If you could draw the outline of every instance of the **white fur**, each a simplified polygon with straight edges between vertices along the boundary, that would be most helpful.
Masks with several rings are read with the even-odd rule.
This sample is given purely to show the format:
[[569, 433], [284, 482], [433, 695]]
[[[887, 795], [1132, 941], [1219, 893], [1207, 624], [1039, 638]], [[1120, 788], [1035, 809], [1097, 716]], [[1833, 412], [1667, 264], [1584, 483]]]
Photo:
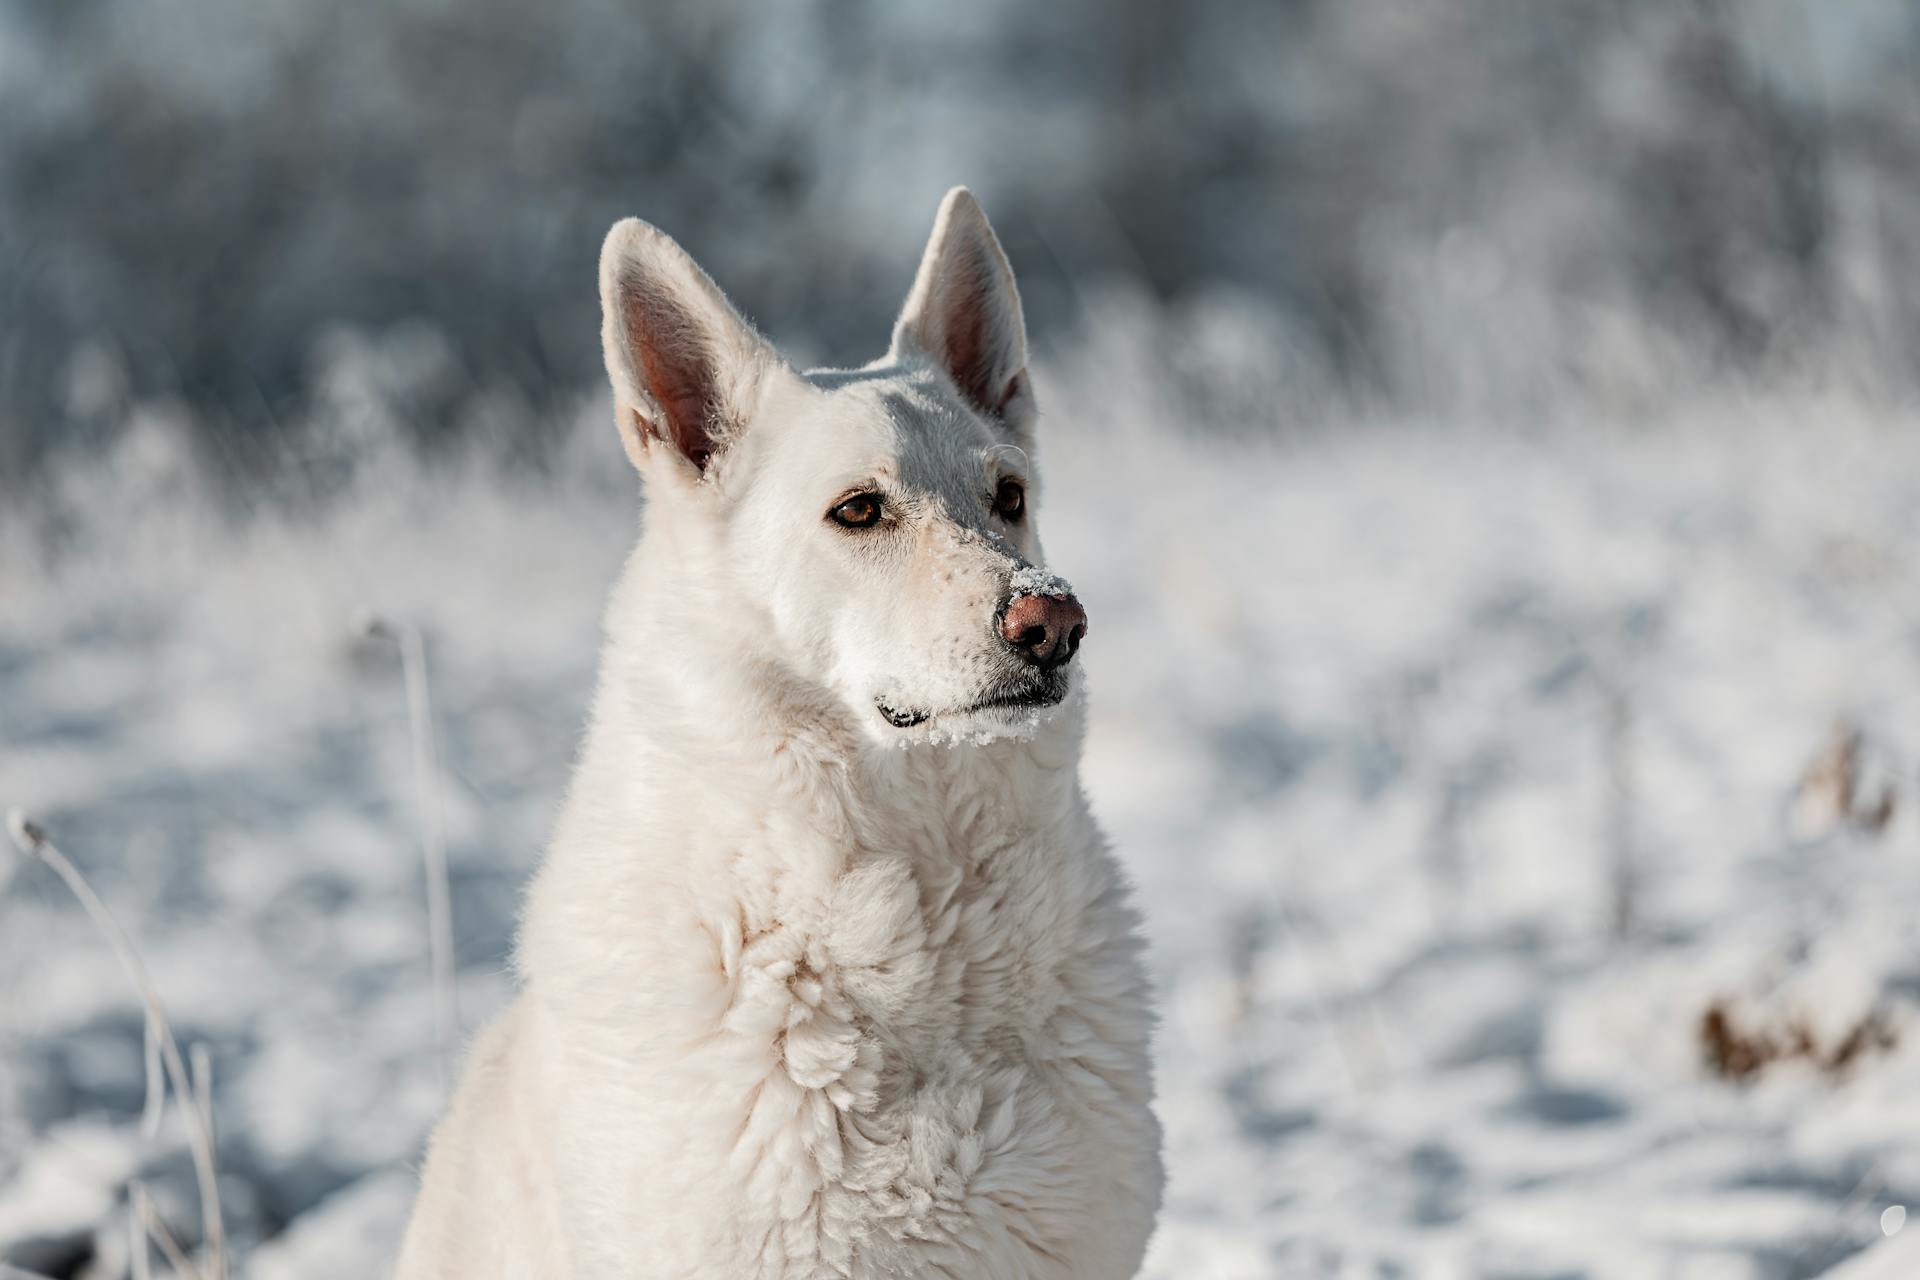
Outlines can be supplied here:
[[[992, 512], [1000, 479], [1033, 480], [1024, 334], [1011, 274], [978, 206], [962, 189], [948, 195], [889, 355], [861, 372], [799, 374], [783, 365], [670, 239], [633, 221], [611, 232], [602, 265], [609, 365], [624, 439], [649, 488], [644, 533], [613, 596], [592, 722], [555, 835], [527, 902], [517, 953], [520, 995], [475, 1044], [459, 1094], [435, 1135], [399, 1269], [400, 1277], [1122, 1277], [1136, 1271], [1160, 1200], [1159, 1132], [1151, 1110], [1148, 1001], [1130, 892], [1091, 817], [1077, 776], [1085, 691], [1072, 665], [1065, 699], [1050, 709], [965, 709], [1011, 675], [994, 622], [1016, 575], [1043, 563], [1031, 515], [1013, 525]], [[886, 527], [849, 532], [824, 517], [850, 487], [886, 494]], [[924, 724], [896, 728], [880, 705], [924, 710]]]

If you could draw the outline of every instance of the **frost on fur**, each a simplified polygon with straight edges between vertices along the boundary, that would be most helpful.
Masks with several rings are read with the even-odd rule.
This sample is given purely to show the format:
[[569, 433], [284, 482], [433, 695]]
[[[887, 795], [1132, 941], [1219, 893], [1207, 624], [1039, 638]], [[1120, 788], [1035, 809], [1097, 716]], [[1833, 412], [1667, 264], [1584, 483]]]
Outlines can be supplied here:
[[891, 745], [902, 750], [918, 745], [942, 746], [951, 749], [965, 746], [984, 747], [997, 742], [1031, 742], [1042, 728], [1056, 719], [1061, 707], [1001, 709], [990, 718], [980, 716], [960, 721], [937, 720], [898, 734]]
[[1063, 598], [1074, 594], [1073, 587], [1066, 579], [1046, 569], [1030, 565], [1024, 565], [1013, 574], [1009, 584], [1010, 598], [1016, 599], [1025, 596], [1050, 596]]

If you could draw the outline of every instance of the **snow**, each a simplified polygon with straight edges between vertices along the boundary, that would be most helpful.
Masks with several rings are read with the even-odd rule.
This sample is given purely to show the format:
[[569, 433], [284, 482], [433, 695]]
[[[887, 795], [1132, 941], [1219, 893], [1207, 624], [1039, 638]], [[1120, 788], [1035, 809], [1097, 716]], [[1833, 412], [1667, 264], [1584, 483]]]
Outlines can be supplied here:
[[1909, 1280], [1920, 1273], [1920, 1231], [1898, 1235], [1863, 1252], [1830, 1272], [1830, 1280]]
[[1042, 596], [1065, 597], [1073, 595], [1073, 587], [1066, 579], [1046, 569], [1030, 565], [1023, 565], [1010, 577], [1009, 588], [1010, 598], [1015, 599], [1025, 596]]
[[[1658, 423], [1340, 424], [1283, 437], [1165, 432], [1138, 385], [1064, 358], [1044, 374], [1045, 539], [1092, 618], [1087, 787], [1142, 895], [1163, 1008], [1159, 1076], [1172, 1182], [1146, 1276], [1694, 1277], [1907, 1276], [1919, 1265], [1913, 1228], [1882, 1235], [1887, 1210], [1920, 1202], [1919, 946], [1920, 738], [1920, 447], [1903, 412], [1818, 394], [1680, 402]], [[212, 1051], [226, 1216], [247, 1276], [377, 1275], [391, 1255], [440, 1085], [400, 654], [362, 619], [417, 626], [425, 638], [439, 742], [461, 1020], [468, 1036], [502, 1000], [515, 901], [556, 810], [592, 675], [601, 605], [635, 529], [633, 486], [601, 404], [583, 407], [548, 467], [518, 469], [477, 449], [429, 464], [381, 436], [356, 440], [352, 480], [325, 501], [216, 497], [163, 415], [152, 415], [114, 451], [49, 476], [45, 501], [0, 517], [0, 785], [87, 874], [139, 946], [181, 1039]], [[178, 1120], [142, 1142], [143, 1018], [108, 949], [44, 867], [16, 862], [0, 885], [0, 1261], [123, 1252], [126, 1179], [143, 1178], [176, 1233], [198, 1221]], [[1734, 1084], [1703, 1066], [1702, 1021], [1718, 1003], [1735, 1028], [1788, 1040], [1803, 1025], [1824, 1054], [1874, 1014], [1895, 1034], [1836, 1068], [1790, 1053]], [[1857, 742], [1853, 765], [1835, 765], [1836, 723]]]

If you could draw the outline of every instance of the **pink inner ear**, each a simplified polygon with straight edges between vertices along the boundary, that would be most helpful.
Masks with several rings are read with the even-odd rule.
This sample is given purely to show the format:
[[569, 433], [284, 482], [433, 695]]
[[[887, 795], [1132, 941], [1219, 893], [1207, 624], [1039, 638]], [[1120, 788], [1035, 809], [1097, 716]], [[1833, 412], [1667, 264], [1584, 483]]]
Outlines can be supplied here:
[[988, 328], [985, 316], [985, 303], [976, 290], [969, 287], [965, 296], [950, 315], [947, 324], [945, 357], [948, 369], [963, 393], [977, 405], [997, 412], [995, 389], [990, 385], [993, 376], [988, 361]]
[[995, 278], [992, 262], [983, 260], [980, 250], [970, 247], [965, 253], [964, 268], [956, 268], [942, 322], [943, 356], [947, 369], [962, 393], [978, 407], [997, 416], [1006, 406], [1012, 392], [1011, 370], [1000, 369], [1002, 353], [995, 340]]
[[627, 332], [639, 370], [666, 421], [650, 425], [699, 469], [704, 471], [714, 449], [709, 424], [714, 401], [714, 366], [686, 315], [668, 299], [644, 287], [629, 290], [626, 302]]

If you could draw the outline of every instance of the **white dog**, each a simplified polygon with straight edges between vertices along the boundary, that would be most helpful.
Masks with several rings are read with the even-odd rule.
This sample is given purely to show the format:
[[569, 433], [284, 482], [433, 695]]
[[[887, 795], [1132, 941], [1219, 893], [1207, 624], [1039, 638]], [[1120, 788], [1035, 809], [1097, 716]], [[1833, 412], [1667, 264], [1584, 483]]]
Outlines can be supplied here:
[[1136, 1271], [1163, 1185], [1150, 1083], [1148, 997], [1130, 892], [1091, 817], [1076, 773], [1085, 695], [1072, 663], [1086, 620], [1068, 585], [1045, 571], [1032, 513], [1034, 412], [1020, 304], [1007, 260], [974, 198], [957, 188], [945, 199], [887, 356], [862, 370], [798, 373], [782, 362], [674, 241], [638, 220], [615, 225], [600, 257], [605, 350], [624, 447], [646, 481], [645, 531], [612, 598], [592, 721], [556, 832], [528, 899], [517, 954], [521, 994], [475, 1045], [462, 1085], [434, 1139], [398, 1272], [403, 1280], [505, 1277], [1126, 1277]]

